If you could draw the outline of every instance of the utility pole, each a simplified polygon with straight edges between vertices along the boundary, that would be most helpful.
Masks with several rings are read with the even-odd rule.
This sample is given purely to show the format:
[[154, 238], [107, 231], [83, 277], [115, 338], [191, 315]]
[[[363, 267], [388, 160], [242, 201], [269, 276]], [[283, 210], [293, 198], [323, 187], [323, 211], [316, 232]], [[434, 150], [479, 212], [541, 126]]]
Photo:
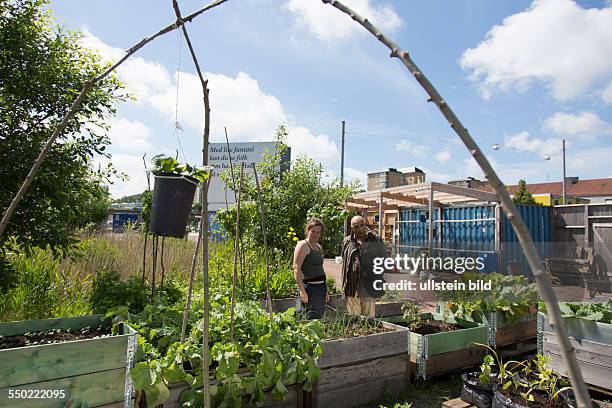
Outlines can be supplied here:
[[564, 138], [562, 142], [563, 162], [563, 171], [562, 192], [562, 201], [563, 205], [567, 205], [566, 198], [566, 153], [565, 144], [565, 140]]
[[340, 187], [343, 187], [344, 173], [344, 155], [345, 135], [345, 122], [343, 119], [342, 124], [342, 129], [341, 150], [341, 172], [340, 183]]

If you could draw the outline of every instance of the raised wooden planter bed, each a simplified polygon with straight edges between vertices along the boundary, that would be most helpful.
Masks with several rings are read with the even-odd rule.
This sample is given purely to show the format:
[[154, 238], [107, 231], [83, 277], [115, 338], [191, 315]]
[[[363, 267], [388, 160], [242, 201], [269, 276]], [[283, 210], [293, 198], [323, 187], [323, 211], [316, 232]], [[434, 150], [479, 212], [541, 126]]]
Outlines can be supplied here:
[[[577, 360], [586, 383], [604, 390], [612, 391], [612, 325], [604, 323], [572, 318], [563, 318], [571, 345], [575, 350]], [[540, 312], [538, 316], [538, 353], [551, 356], [551, 366], [561, 374], [567, 377], [567, 369], [564, 361], [561, 356], [558, 339], [550, 325], [550, 321], [545, 314]]]
[[[137, 334], [130, 326], [120, 323], [120, 334], [102, 338], [77, 340], [60, 343], [37, 345], [0, 350], [0, 406], [21, 408], [40, 407], [64, 407], [71, 403], [81, 402], [90, 407], [110, 406], [115, 407], [132, 407], [132, 383], [129, 375], [137, 342]], [[90, 315], [79, 317], [0, 323], [0, 336], [15, 336], [27, 333], [60, 329], [80, 330], [88, 326], [97, 327], [102, 321], [103, 315]], [[9, 390], [65, 390], [65, 398], [8, 399]], [[110, 325], [110, 320], [104, 323]]]
[[[487, 350], [472, 343], [487, 344], [488, 336], [488, 329], [485, 325], [456, 318], [451, 316], [446, 318], [446, 322], [460, 326], [462, 329], [425, 335], [410, 332], [410, 341], [409, 348], [411, 364], [415, 366], [416, 378], [426, 379], [436, 375], [443, 374], [470, 367], [480, 364]], [[438, 314], [424, 313], [420, 315], [423, 319], [443, 321], [444, 317]], [[401, 316], [394, 316], [383, 320], [399, 324], [403, 320]]]
[[[488, 328], [488, 344], [493, 348], [510, 346], [511, 345], [524, 343], [536, 339], [537, 335], [537, 312], [526, 314], [515, 320], [507, 320], [502, 312], [490, 312], [488, 313], [482, 313], [475, 317], [466, 317], [465, 320], [485, 324]], [[443, 301], [437, 304], [437, 310], [439, 314], [443, 315], [447, 305]]]
[[[402, 313], [401, 308], [402, 302], [389, 302], [387, 303], [377, 303], [375, 309], [376, 317], [383, 317], [401, 315]], [[283, 312], [292, 307], [296, 307], [299, 305], [299, 301], [297, 297], [292, 298], [272, 299], [272, 310], [274, 313]], [[346, 304], [341, 295], [331, 295], [330, 302], [326, 305], [341, 312], [346, 312]], [[266, 310], [266, 300], [260, 300], [260, 306]]]
[[409, 333], [406, 328], [382, 321], [381, 325], [392, 331], [345, 339], [323, 341], [322, 346], [324, 351], [316, 363], [321, 370], [321, 375], [314, 388], [312, 395], [312, 406], [319, 407], [352, 407], [373, 402], [383, 397], [385, 392], [398, 393], [406, 389], [410, 382], [409, 359], [408, 355]]

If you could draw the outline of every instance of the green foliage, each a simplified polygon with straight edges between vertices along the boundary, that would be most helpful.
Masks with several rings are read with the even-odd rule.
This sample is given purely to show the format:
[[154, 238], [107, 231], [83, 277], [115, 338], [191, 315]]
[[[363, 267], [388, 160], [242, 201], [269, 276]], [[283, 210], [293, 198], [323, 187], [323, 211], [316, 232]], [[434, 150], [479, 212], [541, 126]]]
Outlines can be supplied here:
[[327, 292], [329, 295], [333, 295], [340, 294], [340, 290], [336, 287], [336, 281], [333, 277], [328, 277], [326, 280], [326, 286]]
[[343, 339], [377, 333], [385, 330], [381, 325], [381, 320], [373, 319], [350, 315], [331, 309], [326, 312], [322, 320], [324, 329], [324, 337], [326, 340]]
[[[283, 313], [273, 315], [272, 321], [267, 313], [253, 302], [237, 302], [235, 313], [234, 342], [229, 340], [230, 320], [230, 303], [227, 295], [216, 294], [211, 303], [210, 328], [210, 361], [212, 373], [217, 382], [212, 388], [212, 401], [214, 407], [228, 407], [241, 406], [242, 395], [248, 396], [250, 405], [260, 405], [263, 401], [265, 391], [269, 391], [274, 398], [282, 399], [288, 392], [286, 386], [297, 383], [304, 383], [304, 389], [311, 390], [320, 372], [314, 360], [323, 352], [320, 343], [323, 333], [320, 321], [298, 322], [293, 308]], [[141, 314], [129, 316], [131, 324], [141, 333], [140, 343], [142, 354], [131, 375], [136, 389], [145, 390], [149, 406], [162, 403], [168, 398], [167, 385], [174, 382], [185, 382], [191, 387], [180, 396], [181, 402], [187, 406], [199, 407], [203, 406], [202, 393], [202, 311], [201, 299], [195, 299], [189, 319], [188, 336], [182, 345], [179, 341], [182, 305], [169, 306], [160, 304], [149, 304]]]
[[137, 313], [141, 311], [152, 301], [154, 296], [158, 296], [166, 303], [173, 304], [177, 302], [182, 296], [181, 290], [171, 281], [166, 281], [163, 288], [156, 288], [156, 294], [151, 296], [151, 287], [146, 283], [142, 284], [141, 278], [134, 276], [130, 277], [127, 281], [122, 281], [119, 274], [113, 271], [102, 271], [97, 273], [93, 281], [92, 289], [89, 300], [94, 313], [104, 314], [118, 307], [126, 307], [130, 313]]
[[411, 301], [406, 301], [401, 307], [403, 320], [407, 323], [407, 327], [412, 331], [420, 327], [423, 323], [419, 306], [415, 303]]
[[465, 319], [481, 322], [488, 320], [487, 314], [493, 312], [501, 312], [509, 322], [518, 321], [521, 316], [533, 312], [538, 301], [537, 284], [529, 284], [523, 276], [507, 276], [496, 273], [491, 274], [465, 273], [461, 279], [466, 283], [471, 280], [492, 281], [491, 291], [472, 291], [468, 290], [458, 291], [441, 291], [437, 293], [438, 300], [445, 302], [447, 307], [455, 316]]
[[[85, 82], [105, 69], [99, 56], [81, 45], [81, 33], [64, 29], [54, 23], [45, 0], [0, 0], [0, 45], [0, 134], [3, 138], [0, 144], [0, 176], [3, 186], [0, 190], [0, 213], [4, 213], [52, 132], [68, 110]], [[116, 172], [110, 167], [95, 171], [91, 169], [93, 156], [98, 155], [110, 157], [105, 151], [111, 140], [106, 136], [107, 129], [106, 118], [115, 113], [115, 104], [126, 98], [121, 85], [115, 76], [110, 75], [96, 84], [51, 148], [47, 157], [12, 217], [5, 235], [0, 238], [0, 247], [11, 247], [17, 250], [29, 250], [33, 247], [49, 247], [55, 251], [64, 251], [75, 243], [74, 233], [76, 229], [95, 225], [106, 218], [105, 207], [109, 200], [107, 188], [103, 187]]]
[[518, 183], [518, 188], [514, 194], [513, 200], [515, 204], [536, 204], [535, 200], [532, 195], [528, 191], [526, 185], [526, 181], [522, 179]]
[[[289, 134], [284, 126], [279, 126], [276, 136], [276, 150], [265, 153], [263, 159], [257, 166], [262, 198], [266, 214], [266, 227], [268, 243], [271, 247], [282, 250], [288, 254], [292, 253], [295, 244], [287, 238], [287, 232], [293, 227], [299, 239], [304, 239], [303, 227], [311, 216], [318, 215], [322, 217], [326, 227], [321, 242], [326, 255], [337, 254], [342, 232], [342, 217], [347, 215], [342, 209], [345, 199], [349, 198], [357, 190], [358, 184], [350, 184], [340, 187], [337, 179], [326, 185], [320, 183], [322, 168], [311, 159], [303, 156], [293, 159], [289, 168], [283, 161], [287, 148], [285, 143]], [[250, 173], [245, 171], [243, 183], [241, 210], [241, 232], [256, 245], [261, 245], [263, 241], [260, 219], [258, 195], [254, 179]], [[235, 236], [235, 222], [236, 216], [234, 206], [230, 206], [230, 210], [220, 210], [216, 213], [220, 223], [230, 235]], [[239, 170], [235, 167], [219, 175], [227, 188], [231, 188], [238, 178]]]
[[202, 183], [204, 183], [208, 178], [210, 173], [203, 167], [192, 166], [186, 163], [184, 164], [179, 163], [176, 158], [161, 154], [153, 157], [152, 161], [154, 166], [153, 171], [155, 173], [170, 173], [184, 175], [192, 177]]
[[53, 254], [36, 248], [29, 253], [11, 254], [4, 259], [7, 267], [14, 271], [12, 284], [0, 298], [0, 321], [26, 320], [56, 317], [66, 317], [90, 313], [90, 309], [87, 300], [87, 292], [90, 285], [90, 278], [87, 274], [84, 278], [74, 274], [62, 274], [58, 269], [59, 259], [53, 256]]
[[142, 231], [148, 233], [150, 221], [151, 214], [152, 196], [152, 190], [145, 190], [142, 194], [142, 210], [141, 215], [143, 222], [142, 227]]
[[533, 402], [537, 393], [540, 399], [544, 399], [545, 406], [553, 406], [553, 401], [557, 399], [559, 394], [569, 389], [567, 382], [562, 379], [561, 375], [549, 367], [550, 361], [550, 356], [537, 355], [531, 360], [503, 362], [500, 356], [492, 348], [487, 345], [477, 343], [475, 344], [486, 348], [491, 352], [484, 357], [479, 378], [480, 382], [484, 384], [496, 383], [502, 391], [507, 392], [513, 387], [525, 401]]
[[[573, 303], [561, 302], [558, 304], [562, 315], [562, 317], [574, 318], [610, 324], [612, 324], [612, 300], [601, 303], [589, 302], [579, 302]], [[542, 302], [542, 310], [545, 311], [544, 305]]]

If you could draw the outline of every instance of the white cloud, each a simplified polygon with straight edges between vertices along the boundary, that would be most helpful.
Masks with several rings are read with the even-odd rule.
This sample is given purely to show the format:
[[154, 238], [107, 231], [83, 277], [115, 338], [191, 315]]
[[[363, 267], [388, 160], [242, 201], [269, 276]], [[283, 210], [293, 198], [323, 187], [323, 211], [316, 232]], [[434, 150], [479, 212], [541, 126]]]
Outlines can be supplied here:
[[605, 104], [612, 104], [612, 81], [601, 93], [601, 98]]
[[410, 153], [412, 156], [422, 158], [427, 154], [428, 150], [426, 146], [421, 144], [415, 144], [405, 139], [401, 139], [398, 143], [395, 144], [395, 151], [401, 151]]
[[133, 121], [123, 118], [119, 118], [117, 119], [112, 119], [110, 123], [111, 126], [109, 135], [110, 135], [112, 146], [120, 150], [134, 152], [135, 150], [144, 153], [147, 149], [151, 147], [150, 141], [151, 131], [146, 125], [139, 121]]
[[[112, 162], [116, 170], [120, 173], [124, 173], [130, 178], [125, 181], [115, 180], [114, 184], [109, 186], [109, 190], [112, 196], [116, 198], [143, 192], [147, 187], [147, 180], [143, 161], [141, 156], [124, 154], [114, 154], [112, 157]], [[92, 167], [97, 168], [99, 163], [104, 168], [108, 162], [108, 159], [95, 160]]]
[[512, 148], [521, 151], [532, 152], [544, 155], [558, 155], [562, 148], [562, 141], [559, 139], [553, 138], [545, 140], [537, 138], [531, 138], [528, 132], [523, 131], [513, 135], [505, 136], [504, 141], [505, 148], [506, 147]]
[[[225, 141], [224, 127], [227, 127], [230, 141], [271, 141], [279, 124], [287, 124], [289, 135], [288, 143], [292, 148], [293, 157], [302, 154], [307, 155], [327, 167], [336, 165], [340, 155], [336, 143], [324, 134], [313, 134], [309, 129], [290, 122], [289, 117], [279, 100], [274, 96], [266, 93], [261, 89], [257, 80], [251, 77], [248, 73], [240, 72], [234, 78], [221, 74], [205, 73], [210, 91], [211, 111], [211, 141]], [[201, 86], [199, 79], [196, 75], [184, 72], [180, 72], [171, 76], [164, 66], [154, 61], [149, 61], [138, 57], [128, 60], [118, 68], [118, 75], [136, 96], [139, 104], [152, 108], [161, 114], [172, 125], [177, 118], [177, 81], [179, 85], [178, 100], [178, 122], [184, 130], [183, 134], [184, 144], [188, 152], [191, 135], [196, 134], [198, 138], [202, 131], [204, 114]], [[142, 122], [119, 119], [114, 122], [111, 132], [112, 146], [122, 151], [130, 151], [148, 149], [162, 150], [160, 146], [154, 146], [150, 130]], [[85, 35], [82, 43], [96, 50], [108, 61], [115, 60], [124, 54], [122, 50], [109, 46], [83, 28]]]
[[447, 149], [436, 154], [435, 157], [436, 160], [441, 163], [444, 163], [450, 160], [451, 158], [451, 156]]
[[[307, 0], [288, 0], [284, 7], [293, 14], [299, 26], [307, 30], [321, 40], [329, 42], [337, 40], [345, 40], [359, 32], [365, 33], [365, 30], [345, 14], [336, 9], [319, 1]], [[367, 18], [384, 32], [392, 32], [401, 27], [404, 23], [390, 5], [373, 6], [369, 0], [346, 0], [345, 4], [362, 16]]]
[[357, 169], [351, 167], [347, 167], [344, 172], [346, 181], [350, 182], [355, 180], [360, 182], [363, 188], [367, 188], [367, 173], [361, 171]]
[[463, 69], [471, 71], [471, 79], [479, 82], [484, 97], [488, 99], [495, 88], [505, 91], [525, 91], [535, 81], [543, 82], [550, 88], [554, 97], [559, 100], [567, 100], [581, 96], [603, 80], [609, 81], [612, 76], [612, 61], [609, 57], [609, 51], [612, 47], [612, 8], [583, 8], [571, 0], [535, 0], [526, 11], [512, 15], [504, 19], [501, 25], [494, 26], [487, 34], [485, 39], [474, 48], [467, 49], [461, 56], [460, 64]]
[[334, 141], [330, 140], [329, 136], [324, 134], [314, 135], [306, 127], [289, 127], [288, 145], [292, 147], [292, 158], [301, 155], [306, 155], [327, 167], [332, 166], [336, 166], [340, 157], [338, 147]]
[[612, 131], [612, 127], [601, 119], [596, 113], [590, 112], [582, 112], [578, 114], [574, 114], [562, 112], [558, 112], [544, 120], [544, 129], [551, 132], [559, 134], [576, 135], [585, 135], [590, 136], [603, 133], [609, 133]]

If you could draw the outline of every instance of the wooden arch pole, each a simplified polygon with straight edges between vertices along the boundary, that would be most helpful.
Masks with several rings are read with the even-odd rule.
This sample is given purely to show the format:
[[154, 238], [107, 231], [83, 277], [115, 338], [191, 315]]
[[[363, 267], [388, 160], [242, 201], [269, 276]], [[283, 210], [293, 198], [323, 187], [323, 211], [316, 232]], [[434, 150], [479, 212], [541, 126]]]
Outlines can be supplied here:
[[126, 53], [120, 60], [100, 74], [85, 82], [81, 91], [70, 107], [64, 117], [48, 139], [21, 186], [3, 215], [0, 224], [0, 239], [3, 236], [10, 220], [15, 210], [29, 188], [33, 180], [47, 156], [53, 144], [57, 138], [63, 131], [82, 103], [88, 93], [96, 83], [108, 75], [140, 49], [150, 42], [157, 38], [174, 30], [186, 22], [190, 22], [195, 18], [204, 12], [226, 2], [228, 0], [215, 0], [215, 1], [184, 18], [179, 22], [174, 22], [168, 25], [153, 35], [144, 38], [139, 42], [127, 50]]
[[554, 329], [559, 340], [562, 355], [567, 365], [569, 377], [578, 403], [578, 408], [590, 408], [590, 398], [572, 347], [567, 336], [567, 331], [562, 319], [550, 278], [546, 274], [529, 232], [502, 182], [481, 150], [464, 126], [432, 84], [412, 60], [407, 51], [403, 50], [370, 22], [339, 1], [333, 0], [321, 0], [325, 3], [329, 4], [348, 15], [372, 34], [382, 43], [391, 50], [391, 57], [399, 58], [405, 66], [429, 95], [429, 101], [435, 103], [447, 121], [463, 142], [482, 170], [494, 189], [503, 209], [518, 237], [524, 252], [538, 285], [540, 295], [545, 303], [550, 317], [551, 325]]

